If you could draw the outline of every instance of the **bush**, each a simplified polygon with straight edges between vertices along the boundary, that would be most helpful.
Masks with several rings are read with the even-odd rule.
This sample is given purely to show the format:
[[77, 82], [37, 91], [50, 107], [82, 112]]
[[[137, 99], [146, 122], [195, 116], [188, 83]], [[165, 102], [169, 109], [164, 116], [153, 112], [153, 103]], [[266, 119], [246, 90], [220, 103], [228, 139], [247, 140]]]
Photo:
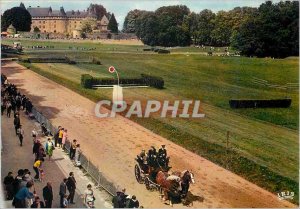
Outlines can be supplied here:
[[143, 51], [153, 51], [152, 48], [145, 48], [147, 49], [143, 49]]
[[158, 52], [160, 54], [170, 54], [170, 51], [168, 50], [163, 49], [159, 49]]
[[155, 88], [162, 89], [164, 88], [164, 82], [163, 78], [159, 77], [153, 76], [142, 74], [141, 75], [141, 76], [145, 84]]
[[93, 84], [93, 77], [91, 75], [87, 74], [82, 74], [81, 77], [81, 86], [85, 88], [92, 88]]
[[230, 100], [229, 103], [231, 108], [286, 108], [290, 107], [292, 100], [290, 99], [275, 99], [271, 100]]
[[76, 64], [76, 62], [74, 61], [69, 61], [68, 64]]
[[93, 57], [92, 62], [94, 64], [101, 65], [102, 64], [101, 61]]

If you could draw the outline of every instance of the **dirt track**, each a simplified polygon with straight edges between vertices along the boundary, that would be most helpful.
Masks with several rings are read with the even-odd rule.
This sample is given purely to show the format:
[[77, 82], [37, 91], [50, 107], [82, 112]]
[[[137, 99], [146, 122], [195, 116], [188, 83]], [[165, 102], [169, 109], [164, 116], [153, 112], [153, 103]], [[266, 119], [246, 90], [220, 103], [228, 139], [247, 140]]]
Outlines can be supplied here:
[[[134, 176], [134, 158], [142, 148], [148, 149], [151, 145], [158, 147], [162, 144], [166, 144], [171, 160], [172, 167], [181, 171], [186, 169], [190, 169], [194, 172], [196, 184], [190, 186], [190, 191], [194, 196], [198, 196], [198, 200], [194, 202], [194, 207], [297, 207], [286, 201], [279, 200], [277, 196], [220, 167], [201, 157], [157, 135], [137, 124], [127, 119], [122, 117], [99, 119], [95, 117], [94, 111], [95, 103], [62, 86], [43, 77], [12, 62], [7, 63], [2, 63], [2, 72], [8, 76], [9, 81], [18, 85], [22, 92], [30, 97], [34, 105], [48, 117], [56, 125], [61, 125], [68, 129], [69, 135], [71, 139], [76, 138], [80, 142], [83, 151], [94, 163], [100, 167], [105, 175], [122, 187], [126, 188], [129, 194], [135, 194], [144, 207], [168, 207], [159, 200], [158, 192], [150, 192], [145, 189], [145, 186], [137, 183]], [[182, 205], [175, 205], [175, 207], [182, 207]]]

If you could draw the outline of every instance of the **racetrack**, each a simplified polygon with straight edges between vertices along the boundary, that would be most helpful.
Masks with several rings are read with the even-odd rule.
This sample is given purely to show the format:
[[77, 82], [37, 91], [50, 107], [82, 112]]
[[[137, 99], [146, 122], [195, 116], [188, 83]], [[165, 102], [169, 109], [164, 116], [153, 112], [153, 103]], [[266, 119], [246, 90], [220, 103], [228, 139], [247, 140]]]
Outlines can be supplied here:
[[[297, 207], [286, 201], [279, 200], [275, 195], [218, 166], [203, 158], [155, 134], [141, 126], [127, 119], [122, 117], [99, 119], [94, 116], [94, 111], [95, 103], [66, 88], [39, 75], [13, 62], [2, 63], [2, 72], [8, 76], [8, 80], [13, 83], [32, 100], [34, 105], [56, 125], [61, 125], [68, 129], [70, 139], [76, 138], [80, 142], [82, 149], [86, 156], [89, 156], [91, 161], [98, 166], [109, 179], [121, 187], [125, 187], [130, 195], [135, 194], [144, 207], [167, 207], [160, 200], [157, 192], [150, 192], [146, 190], [145, 186], [137, 183], [134, 174], [134, 167], [135, 163], [134, 158], [143, 148], [147, 149], [152, 145], [158, 147], [162, 144], [166, 144], [168, 152], [170, 156], [173, 169], [180, 170], [190, 169], [194, 172], [196, 183], [195, 185], [191, 185], [190, 190], [193, 195], [198, 197], [198, 201], [193, 202], [195, 207]], [[183, 207], [179, 204], [174, 207]]]

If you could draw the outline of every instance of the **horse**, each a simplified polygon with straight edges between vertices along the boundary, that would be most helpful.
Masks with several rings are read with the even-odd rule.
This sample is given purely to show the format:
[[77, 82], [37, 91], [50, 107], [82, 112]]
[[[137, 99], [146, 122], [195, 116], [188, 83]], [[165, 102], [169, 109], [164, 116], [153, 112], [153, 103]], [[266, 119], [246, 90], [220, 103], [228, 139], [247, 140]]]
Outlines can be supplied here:
[[173, 175], [169, 176], [167, 172], [159, 171], [156, 176], [156, 182], [159, 186], [160, 184], [160, 192], [163, 197], [163, 199], [164, 201], [169, 200], [169, 203], [172, 207], [172, 199], [173, 197], [177, 197], [179, 194], [180, 189], [181, 191], [180, 184], [180, 177]]
[[189, 188], [189, 187], [191, 183], [194, 184], [195, 182], [194, 178], [194, 174], [190, 171], [189, 170], [185, 170], [181, 172], [177, 171], [173, 172], [172, 175], [175, 175], [181, 178], [181, 188], [182, 186], [181, 194], [181, 198], [186, 198]]

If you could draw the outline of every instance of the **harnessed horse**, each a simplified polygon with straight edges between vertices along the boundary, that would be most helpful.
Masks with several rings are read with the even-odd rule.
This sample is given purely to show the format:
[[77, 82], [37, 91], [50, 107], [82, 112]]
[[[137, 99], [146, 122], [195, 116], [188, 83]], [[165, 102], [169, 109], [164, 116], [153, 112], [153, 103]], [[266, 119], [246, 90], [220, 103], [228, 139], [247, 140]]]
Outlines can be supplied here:
[[175, 172], [171, 175], [170, 176], [165, 172], [159, 171], [157, 174], [156, 178], [156, 182], [161, 188], [161, 193], [163, 193], [164, 201], [169, 200], [169, 203], [172, 207], [172, 199], [177, 197], [178, 198], [185, 198], [187, 195], [190, 183], [195, 183], [193, 173], [188, 171], [189, 170], [186, 170], [182, 172]]

